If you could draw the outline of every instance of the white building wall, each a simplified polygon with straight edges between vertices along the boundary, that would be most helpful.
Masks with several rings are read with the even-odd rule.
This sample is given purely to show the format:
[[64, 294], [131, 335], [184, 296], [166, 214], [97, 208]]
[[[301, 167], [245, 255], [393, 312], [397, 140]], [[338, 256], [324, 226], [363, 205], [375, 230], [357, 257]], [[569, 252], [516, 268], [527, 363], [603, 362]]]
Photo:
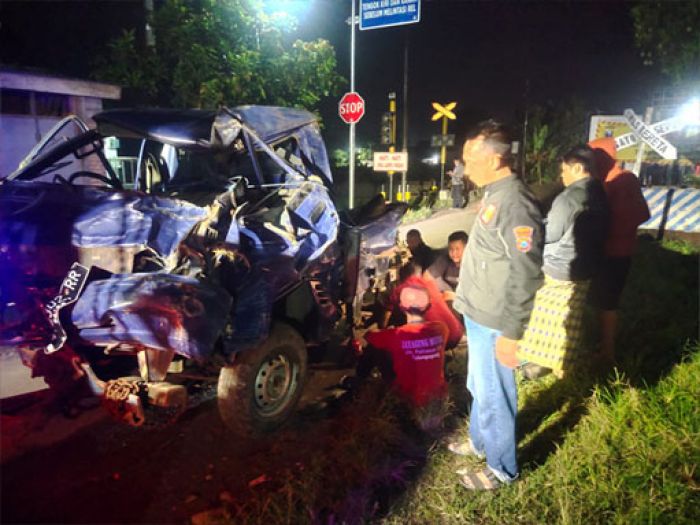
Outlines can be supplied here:
[[16, 169], [21, 161], [41, 138], [46, 133], [61, 119], [56, 117], [34, 117], [26, 115], [1, 115], [0, 120], [0, 177], [8, 175]]

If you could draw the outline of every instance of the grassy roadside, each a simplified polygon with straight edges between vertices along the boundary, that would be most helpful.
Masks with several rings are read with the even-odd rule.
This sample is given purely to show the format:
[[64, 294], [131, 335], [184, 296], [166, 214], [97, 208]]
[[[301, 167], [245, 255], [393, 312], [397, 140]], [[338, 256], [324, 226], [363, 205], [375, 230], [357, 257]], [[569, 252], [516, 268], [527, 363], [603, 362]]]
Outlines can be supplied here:
[[395, 525], [413, 524], [510, 523], [539, 524], [657, 523], [666, 524], [700, 523], [700, 369], [700, 345], [698, 341], [698, 250], [682, 243], [641, 242], [623, 301], [616, 372], [587, 371], [560, 381], [551, 376], [520, 383], [519, 450], [523, 479], [494, 493], [471, 494], [457, 485], [454, 471], [470, 461], [452, 456], [440, 443], [445, 436], [463, 433], [466, 405], [464, 384], [466, 365], [463, 355], [452, 359], [448, 368], [454, 405], [443, 429], [430, 435], [418, 430], [403, 406], [385, 394], [380, 383], [369, 383], [354, 399], [341, 401], [330, 417], [302, 423], [269, 449], [267, 456], [278, 459], [262, 478], [240, 488], [217, 508], [191, 518], [194, 525], [242, 523], [339, 524], [381, 523]]
[[395, 503], [383, 523], [665, 523], [700, 523], [700, 346], [698, 342], [698, 250], [680, 242], [659, 244], [645, 240], [636, 259], [623, 303], [618, 353], [619, 366], [616, 372], [603, 379], [592, 372], [559, 382], [550, 377], [520, 385], [519, 456], [524, 469], [522, 480], [493, 494], [471, 494], [456, 486], [454, 470], [462, 464], [443, 449], [436, 450], [427, 461], [428, 467], [419, 481]]

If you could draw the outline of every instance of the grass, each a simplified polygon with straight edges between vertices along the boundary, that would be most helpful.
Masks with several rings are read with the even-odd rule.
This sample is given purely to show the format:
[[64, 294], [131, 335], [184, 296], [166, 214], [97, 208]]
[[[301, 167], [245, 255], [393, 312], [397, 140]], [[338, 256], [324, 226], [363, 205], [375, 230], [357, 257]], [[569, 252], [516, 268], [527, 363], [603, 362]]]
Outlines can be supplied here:
[[698, 249], [678, 241], [661, 244], [643, 241], [629, 281], [622, 308], [621, 331], [618, 344], [619, 368], [605, 379], [591, 371], [560, 382], [550, 376], [537, 381], [520, 384], [519, 455], [523, 469], [522, 480], [493, 494], [469, 494], [456, 486], [453, 472], [459, 465], [447, 451], [438, 450], [428, 459], [426, 473], [393, 507], [383, 523], [587, 523], [700, 523], [700, 346], [698, 342]]
[[464, 433], [467, 404], [464, 387], [465, 359], [452, 359], [448, 368], [453, 406], [441, 432], [430, 434], [420, 431], [402, 405], [382, 391], [380, 384], [372, 383], [350, 402], [340, 404], [335, 415], [296, 429], [300, 435], [298, 456], [306, 458], [302, 463], [290, 463], [271, 476], [271, 480], [253, 488], [200, 523], [386, 524], [537, 523], [588, 524], [700, 524], [700, 345], [698, 341], [698, 249], [684, 243], [643, 240], [623, 298], [620, 335], [617, 348], [618, 366], [613, 372], [586, 370], [560, 381], [551, 376], [519, 383], [519, 459], [522, 469], [521, 480], [494, 493], [468, 493], [457, 484], [454, 470], [474, 460], [454, 457], [440, 443], [448, 435]]
[[[694, 352], [668, 376], [651, 388], [635, 388], [618, 375], [608, 386], [597, 386], [584, 402], [585, 413], [576, 426], [563, 436], [563, 440], [541, 465], [531, 461], [524, 469], [522, 480], [493, 494], [468, 494], [455, 485], [453, 472], [457, 465], [449, 453], [441, 450], [429, 459], [430, 467], [420, 481], [397, 504], [383, 523], [587, 523], [698, 523], [700, 512], [697, 504], [700, 488], [700, 473], [696, 470], [700, 457], [700, 347], [696, 344], [687, 350]], [[534, 432], [547, 434], [548, 428], [566, 418], [571, 406], [566, 405], [548, 415]], [[521, 441], [520, 452], [528, 445]]]

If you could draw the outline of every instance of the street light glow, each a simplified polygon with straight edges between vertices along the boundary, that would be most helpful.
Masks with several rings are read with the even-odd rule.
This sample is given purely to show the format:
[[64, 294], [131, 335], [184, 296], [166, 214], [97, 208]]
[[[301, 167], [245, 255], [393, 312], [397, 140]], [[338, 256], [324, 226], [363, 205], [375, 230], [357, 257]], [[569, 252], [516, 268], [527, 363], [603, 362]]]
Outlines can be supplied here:
[[266, 0], [264, 3], [264, 10], [272, 17], [292, 17], [298, 19], [307, 11], [311, 2], [308, 0]]
[[700, 99], [696, 98], [693, 98], [678, 110], [677, 117], [683, 122], [684, 126], [700, 126]]

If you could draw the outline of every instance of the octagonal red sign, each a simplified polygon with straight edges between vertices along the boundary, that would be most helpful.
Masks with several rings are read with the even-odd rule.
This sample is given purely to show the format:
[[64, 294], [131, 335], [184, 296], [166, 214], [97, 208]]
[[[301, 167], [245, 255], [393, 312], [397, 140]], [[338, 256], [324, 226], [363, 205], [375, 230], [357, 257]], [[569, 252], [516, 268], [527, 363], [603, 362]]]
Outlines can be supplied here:
[[362, 97], [357, 92], [349, 92], [342, 97], [339, 103], [339, 116], [344, 122], [349, 124], [358, 122], [364, 114], [365, 110], [365, 103]]

